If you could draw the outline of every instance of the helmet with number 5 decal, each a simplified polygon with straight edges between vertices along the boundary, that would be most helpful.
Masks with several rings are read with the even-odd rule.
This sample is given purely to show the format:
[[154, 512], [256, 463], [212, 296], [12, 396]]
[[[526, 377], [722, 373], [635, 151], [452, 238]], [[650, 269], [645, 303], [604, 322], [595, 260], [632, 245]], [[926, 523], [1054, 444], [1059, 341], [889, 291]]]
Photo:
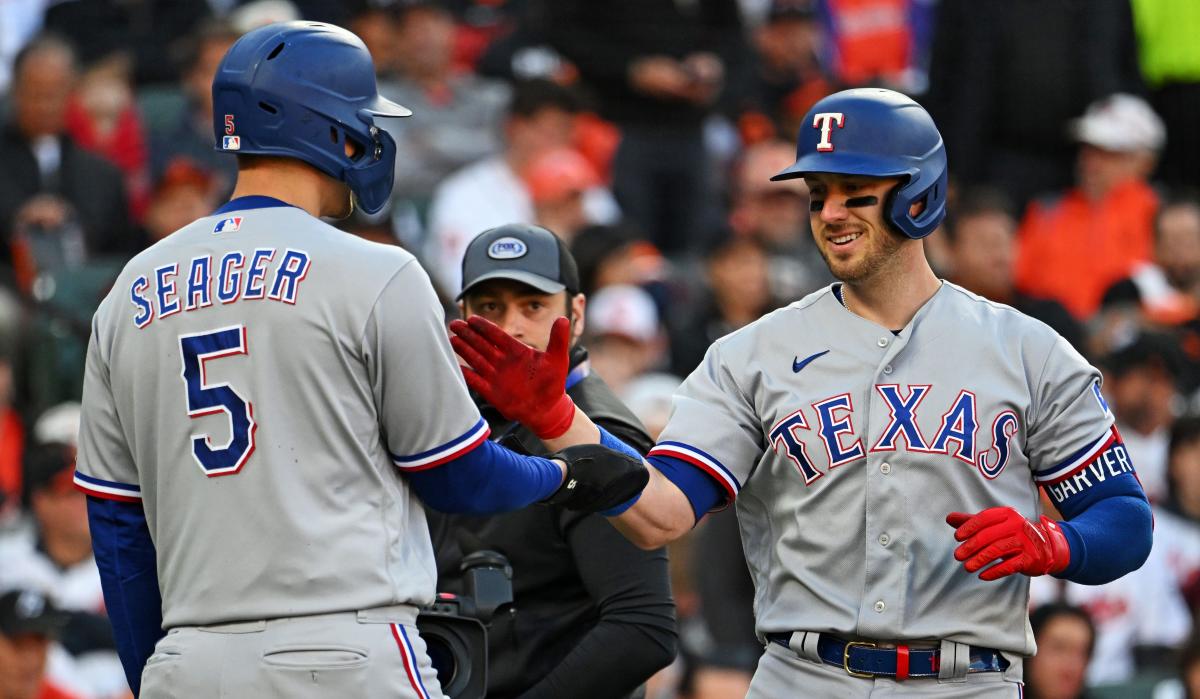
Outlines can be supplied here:
[[[410, 110], [378, 95], [373, 61], [363, 41], [349, 31], [330, 24], [296, 21], [268, 25], [251, 31], [239, 38], [223, 58], [213, 82], [213, 122], [217, 150], [239, 154], [295, 157], [349, 186], [363, 211], [375, 213], [382, 209], [391, 194], [396, 154], [394, 138], [375, 124], [376, 117], [402, 117], [412, 115]], [[347, 141], [354, 146], [347, 156]]]

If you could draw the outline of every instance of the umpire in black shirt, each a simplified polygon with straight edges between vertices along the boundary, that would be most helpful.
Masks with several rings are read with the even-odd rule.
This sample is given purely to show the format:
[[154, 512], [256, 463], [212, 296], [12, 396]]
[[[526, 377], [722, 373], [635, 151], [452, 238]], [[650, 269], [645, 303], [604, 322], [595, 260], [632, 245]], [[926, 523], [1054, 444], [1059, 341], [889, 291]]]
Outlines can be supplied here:
[[[491, 516], [466, 516], [427, 512], [438, 564], [439, 591], [463, 593], [459, 563], [465, 555], [486, 548], [504, 554], [512, 564], [515, 614], [496, 616], [489, 628], [488, 699], [618, 699], [644, 696], [643, 682], [676, 656], [676, 625], [664, 550], [642, 551], [629, 542], [600, 515], [575, 512], [540, 504], [520, 511]], [[512, 223], [481, 233], [466, 249], [463, 262], [463, 290], [458, 299], [463, 316], [481, 315], [528, 345], [545, 351], [554, 319], [566, 314], [572, 325], [572, 346], [566, 393], [596, 423], [644, 455], [654, 443], [637, 419], [598, 376], [590, 373], [586, 351], [577, 341], [583, 331], [586, 300], [581, 292], [576, 263], [561, 240], [544, 227]], [[548, 451], [532, 432], [506, 419], [485, 403], [479, 406], [491, 429], [491, 438], [522, 454], [547, 455]]]

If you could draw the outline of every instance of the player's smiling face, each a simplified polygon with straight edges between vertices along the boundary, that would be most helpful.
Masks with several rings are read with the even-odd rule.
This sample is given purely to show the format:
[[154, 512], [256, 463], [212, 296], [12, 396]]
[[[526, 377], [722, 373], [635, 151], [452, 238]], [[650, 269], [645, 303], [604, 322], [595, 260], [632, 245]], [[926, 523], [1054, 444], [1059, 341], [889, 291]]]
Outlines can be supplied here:
[[883, 220], [883, 207], [889, 193], [900, 182], [899, 178], [881, 178], [820, 173], [809, 173], [804, 178], [810, 189], [811, 207], [810, 218], [811, 228], [817, 247], [835, 277], [844, 282], [853, 283], [868, 279], [879, 269], [903, 242], [899, 235], [891, 231]]

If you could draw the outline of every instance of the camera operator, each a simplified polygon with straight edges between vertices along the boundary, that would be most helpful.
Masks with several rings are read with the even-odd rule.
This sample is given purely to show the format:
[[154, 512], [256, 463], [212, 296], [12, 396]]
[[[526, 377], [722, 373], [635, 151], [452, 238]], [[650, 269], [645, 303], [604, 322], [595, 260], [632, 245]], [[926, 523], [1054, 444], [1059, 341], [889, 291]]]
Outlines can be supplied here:
[[[644, 696], [643, 682], [674, 659], [676, 644], [675, 620], [664, 550], [642, 551], [630, 543], [599, 515], [571, 512], [554, 506], [534, 506], [515, 512], [481, 518], [428, 512], [439, 569], [439, 591], [463, 594], [463, 580], [459, 565], [464, 556], [483, 549], [498, 551], [512, 562], [514, 611], [498, 613], [489, 626], [488, 699], [534, 698], [613, 699]], [[565, 314], [572, 327], [567, 394], [598, 425], [644, 454], [653, 443], [639, 422], [597, 375], [589, 373], [586, 350], [576, 342], [583, 331], [586, 300], [580, 289], [577, 265], [561, 240], [545, 228], [512, 223], [482, 233], [468, 246], [463, 262], [463, 290], [458, 299], [463, 316], [482, 315], [522, 342], [545, 351], [553, 322]], [[529, 429], [507, 421], [487, 404], [479, 405], [491, 428], [492, 438], [520, 453], [543, 455], [549, 452]]]

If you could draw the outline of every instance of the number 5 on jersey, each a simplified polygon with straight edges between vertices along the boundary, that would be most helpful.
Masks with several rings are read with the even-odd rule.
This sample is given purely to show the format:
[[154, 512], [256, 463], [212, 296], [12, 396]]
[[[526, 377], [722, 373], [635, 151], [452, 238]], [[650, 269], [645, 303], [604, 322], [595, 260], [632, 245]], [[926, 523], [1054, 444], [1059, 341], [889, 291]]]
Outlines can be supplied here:
[[254, 451], [254, 435], [256, 428], [251, 404], [226, 382], [209, 385], [206, 376], [207, 361], [248, 353], [246, 327], [239, 325], [205, 332], [181, 336], [182, 378], [185, 384], [188, 416], [192, 419], [221, 412], [227, 413], [231, 425], [229, 442], [223, 446], [214, 448], [209, 435], [191, 435], [192, 454], [208, 477], [235, 474], [241, 469]]

